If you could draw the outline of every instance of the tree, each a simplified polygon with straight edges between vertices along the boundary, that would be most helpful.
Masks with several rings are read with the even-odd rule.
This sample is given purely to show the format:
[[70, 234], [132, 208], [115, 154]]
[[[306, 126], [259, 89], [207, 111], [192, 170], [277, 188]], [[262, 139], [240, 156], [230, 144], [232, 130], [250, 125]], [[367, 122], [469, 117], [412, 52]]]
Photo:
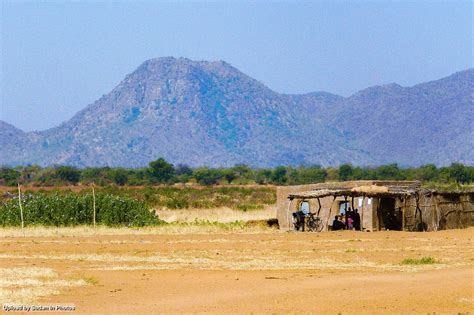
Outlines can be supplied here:
[[169, 163], [163, 158], [160, 158], [156, 160], [149, 163], [148, 174], [149, 179], [153, 183], [167, 183], [171, 182], [175, 174], [175, 171], [173, 165]]
[[186, 175], [191, 176], [193, 172], [193, 170], [188, 166], [184, 164], [178, 164], [175, 168], [175, 174], [178, 176], [182, 175]]
[[222, 174], [218, 170], [212, 169], [207, 168], [209, 167], [200, 167], [202, 168], [195, 169], [193, 172], [193, 176], [196, 180], [196, 181], [202, 185], [212, 185], [217, 184], [220, 179], [222, 178]]
[[81, 177], [80, 181], [83, 183], [94, 183], [98, 185], [105, 185], [109, 183], [111, 179], [110, 178], [110, 174], [112, 170], [110, 167], [88, 167], [90, 168], [86, 168], [81, 171]]
[[20, 177], [19, 181], [23, 183], [28, 183], [33, 182], [41, 171], [41, 167], [37, 165], [29, 165], [20, 168]]
[[244, 164], [236, 164], [232, 169], [237, 175], [240, 178], [248, 178], [251, 173], [252, 175], [252, 169], [248, 166]]
[[128, 172], [126, 169], [120, 168], [114, 168], [110, 173], [111, 180], [116, 184], [121, 186], [125, 185], [128, 181]]
[[16, 186], [20, 177], [20, 172], [12, 168], [5, 167], [1, 167], [0, 170], [0, 184], [2, 184], [8, 186]]
[[271, 169], [261, 169], [257, 171], [255, 177], [255, 181], [256, 183], [261, 185], [264, 184], [268, 184], [271, 179], [272, 173]]
[[319, 166], [312, 166], [308, 167], [300, 167], [298, 170], [298, 184], [306, 184], [324, 182], [327, 176], [327, 175], [326, 171]]
[[339, 180], [346, 181], [352, 178], [353, 172], [353, 168], [351, 164], [342, 164], [339, 168], [338, 173]]
[[286, 167], [286, 173], [287, 183], [290, 185], [300, 184], [299, 172], [298, 170], [291, 166], [287, 166], [289, 167]]
[[448, 168], [448, 173], [450, 178], [455, 180], [457, 182], [462, 184], [467, 183], [474, 181], [474, 178], [470, 178], [469, 169], [462, 164], [458, 163], [452, 163]]
[[191, 179], [193, 171], [190, 167], [184, 164], [178, 164], [175, 168], [176, 182], [186, 183]]
[[287, 178], [286, 173], [287, 175], [287, 169], [283, 166], [279, 166], [275, 168], [272, 173], [271, 179], [274, 184], [281, 185], [285, 184], [287, 182]]
[[431, 164], [429, 164], [421, 167], [417, 169], [419, 176], [418, 174], [418, 179], [422, 180], [423, 181], [434, 181], [438, 179], [439, 174], [438, 170], [435, 165]]
[[225, 179], [227, 180], [228, 184], [231, 184], [233, 180], [235, 180], [237, 178], [237, 174], [232, 170], [234, 169], [225, 169], [220, 173], [222, 173]]
[[400, 180], [405, 179], [405, 177], [401, 170], [399, 168], [397, 164], [390, 164], [388, 165], [383, 165], [378, 167], [376, 171], [377, 173], [377, 179], [388, 180]]
[[69, 183], [76, 184], [80, 181], [81, 174], [80, 170], [74, 167], [68, 166], [60, 166], [55, 169], [55, 176], [62, 181], [68, 182]]

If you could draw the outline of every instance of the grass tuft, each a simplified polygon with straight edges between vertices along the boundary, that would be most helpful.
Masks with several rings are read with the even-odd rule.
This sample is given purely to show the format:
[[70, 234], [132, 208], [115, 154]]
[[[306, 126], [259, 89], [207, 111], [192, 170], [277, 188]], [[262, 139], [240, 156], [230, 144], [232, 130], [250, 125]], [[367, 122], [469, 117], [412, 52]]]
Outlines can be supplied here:
[[99, 281], [96, 278], [92, 277], [85, 277], [83, 280], [88, 284], [93, 286], [98, 285]]
[[434, 258], [430, 256], [426, 256], [419, 259], [408, 258], [404, 259], [401, 263], [401, 265], [417, 265], [434, 264], [439, 262]]

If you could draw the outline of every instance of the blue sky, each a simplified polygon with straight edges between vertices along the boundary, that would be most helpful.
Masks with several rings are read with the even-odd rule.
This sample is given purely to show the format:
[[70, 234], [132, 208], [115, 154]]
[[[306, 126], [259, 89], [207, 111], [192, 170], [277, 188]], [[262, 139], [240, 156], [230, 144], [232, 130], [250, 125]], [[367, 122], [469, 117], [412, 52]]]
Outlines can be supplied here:
[[26, 131], [50, 128], [70, 118], [77, 112], [109, 91], [146, 59], [162, 56], [186, 57], [199, 60], [224, 60], [278, 92], [285, 93], [302, 93], [316, 91], [326, 91], [346, 96], [366, 87], [394, 82], [407, 86], [449, 75], [473, 66], [472, 2], [369, 2], [355, 1], [349, 2], [281, 3], [259, 2], [206, 3], [100, 2], [74, 3], [70, 2], [28, 3], [1, 1], [1, 79], [0, 118]]

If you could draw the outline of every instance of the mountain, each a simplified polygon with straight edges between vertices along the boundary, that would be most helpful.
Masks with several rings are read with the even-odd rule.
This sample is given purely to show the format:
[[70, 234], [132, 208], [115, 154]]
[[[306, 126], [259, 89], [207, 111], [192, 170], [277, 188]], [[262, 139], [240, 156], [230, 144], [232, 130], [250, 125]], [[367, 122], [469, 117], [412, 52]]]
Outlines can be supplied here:
[[241, 163], [257, 166], [316, 164], [327, 166], [350, 162], [357, 165], [370, 165], [393, 162], [409, 165], [430, 163], [445, 164], [455, 161], [473, 164], [473, 126], [470, 120], [473, 115], [472, 91], [474, 70], [467, 70], [443, 79], [406, 88], [394, 84], [366, 89], [347, 98], [324, 92], [295, 95], [277, 93], [223, 61], [212, 62], [166, 57], [146, 61], [109, 93], [76, 114], [73, 118], [54, 128], [44, 131], [26, 133], [4, 122], [0, 122], [0, 165], [34, 164], [46, 165], [61, 164], [80, 166], [115, 166], [140, 167], [161, 156], [174, 163], [184, 163], [190, 165], [229, 166]]
[[25, 151], [26, 148], [28, 148], [28, 143], [31, 141], [29, 140], [34, 138], [34, 133], [29, 134], [24, 132], [8, 123], [0, 121], [0, 164], [15, 165], [22, 164], [28, 157]]
[[473, 122], [474, 112], [473, 94], [474, 80], [474, 69], [456, 73], [442, 79], [405, 88], [395, 84], [374, 87], [363, 90], [344, 100], [343, 105], [333, 117], [331, 124], [346, 126], [341, 131], [346, 132], [358, 140], [360, 147], [374, 156], [380, 157], [384, 163], [396, 162], [405, 165], [416, 165], [430, 162], [440, 165], [446, 165], [455, 161], [467, 164], [474, 164], [474, 126]]

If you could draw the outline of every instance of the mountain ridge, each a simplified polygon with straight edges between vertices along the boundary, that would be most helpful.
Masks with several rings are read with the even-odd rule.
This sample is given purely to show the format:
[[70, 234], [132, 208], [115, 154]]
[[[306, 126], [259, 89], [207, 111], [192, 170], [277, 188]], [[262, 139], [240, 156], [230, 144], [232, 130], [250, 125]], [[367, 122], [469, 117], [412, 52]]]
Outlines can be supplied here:
[[[326, 92], [314, 92], [303, 94], [287, 94], [277, 93], [224, 61], [195, 61], [185, 58], [162, 57], [145, 61], [136, 70], [129, 74], [110, 92], [86, 107], [58, 126], [42, 131], [24, 132], [7, 123], [0, 122], [0, 147], [5, 154], [0, 155], [0, 164], [12, 165], [37, 163], [41, 165], [64, 164], [79, 166], [114, 166], [137, 167], [146, 165], [149, 161], [161, 156], [174, 163], [184, 163], [192, 165], [227, 166], [243, 163], [258, 167], [285, 164], [316, 164], [331, 166], [347, 162], [359, 165], [373, 165], [391, 162], [409, 165], [432, 163], [441, 164], [457, 161], [472, 164], [473, 143], [468, 139], [474, 130], [468, 118], [472, 111], [472, 97], [473, 69], [464, 70], [444, 78], [407, 87], [394, 84], [371, 87], [345, 97]], [[440, 131], [435, 130], [422, 120], [425, 110], [434, 108], [433, 123]], [[436, 146], [439, 142], [448, 147], [450, 152], [438, 152]], [[398, 128], [397, 123], [408, 126], [414, 130], [412, 134]], [[404, 150], [404, 154], [390, 152], [390, 148]], [[448, 133], [452, 141], [437, 138]], [[413, 149], [405, 146], [420, 148], [420, 152], [413, 154]], [[451, 108], [440, 107], [450, 101]], [[435, 118], [434, 114], [449, 117]]]

